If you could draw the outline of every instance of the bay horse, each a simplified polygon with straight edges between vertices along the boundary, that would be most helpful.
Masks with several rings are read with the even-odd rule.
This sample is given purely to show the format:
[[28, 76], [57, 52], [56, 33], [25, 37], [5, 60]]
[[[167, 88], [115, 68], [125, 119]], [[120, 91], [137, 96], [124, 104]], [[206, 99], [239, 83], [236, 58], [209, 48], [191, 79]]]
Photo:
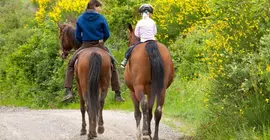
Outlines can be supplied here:
[[[104, 131], [103, 113], [102, 113], [106, 96], [107, 96], [108, 89], [110, 84], [111, 76], [111, 58], [107, 52], [102, 49], [95, 47], [90, 48], [83, 49], [80, 53], [77, 60], [77, 64], [75, 64], [75, 75], [77, 82], [77, 86], [80, 99], [80, 108], [82, 116], [82, 124], [81, 135], [87, 134], [86, 133], [85, 110], [86, 109], [88, 113], [89, 123], [89, 130], [88, 139], [93, 139], [91, 138], [97, 137], [96, 128], [98, 119], [98, 133], [103, 135]], [[84, 107], [86, 103], [86, 108]]]
[[[82, 126], [80, 134], [85, 136], [86, 132], [86, 127], [85, 112], [86, 110], [88, 114], [89, 124], [89, 128], [88, 139], [92, 139], [97, 136], [96, 128], [98, 123], [98, 133], [103, 135], [104, 131], [103, 113], [102, 113], [104, 105], [111, 79], [111, 58], [109, 54], [104, 50], [100, 48], [96, 47], [90, 47], [80, 51], [77, 59], [77, 63], [75, 65], [75, 76], [77, 83], [78, 94], [80, 99], [80, 109], [82, 116]], [[64, 60], [68, 55], [69, 51], [72, 49], [76, 50], [82, 45], [78, 43], [74, 35], [75, 30], [73, 26], [69, 24], [59, 24], [60, 33], [59, 38], [61, 41], [61, 45], [60, 50], [63, 52], [61, 56]]]
[[[170, 85], [173, 81], [174, 75], [174, 66], [168, 48], [164, 45], [156, 41], [146, 41], [148, 42], [141, 43], [136, 46], [133, 51], [126, 66], [124, 74], [124, 79], [127, 86], [130, 90], [130, 95], [134, 105], [134, 116], [136, 121], [137, 133], [137, 139], [152, 139], [151, 135], [151, 131], [152, 109], [156, 99], [155, 120], [155, 131], [153, 139], [158, 140], [159, 123], [161, 119], [162, 113], [162, 108], [164, 104], [165, 100], [166, 90]], [[135, 37], [134, 30], [131, 24], [129, 24], [129, 46], [139, 43], [139, 38]], [[140, 126], [141, 115], [140, 106], [143, 114], [143, 118], [142, 137]]]
[[66, 24], [58, 24], [59, 31], [60, 47], [61, 47], [60, 50], [60, 55], [62, 59], [66, 59], [69, 53], [72, 49], [75, 50], [77, 50], [81, 45], [81, 43], [77, 41], [77, 39], [75, 37], [75, 29], [72, 24], [68, 23], [64, 23]]

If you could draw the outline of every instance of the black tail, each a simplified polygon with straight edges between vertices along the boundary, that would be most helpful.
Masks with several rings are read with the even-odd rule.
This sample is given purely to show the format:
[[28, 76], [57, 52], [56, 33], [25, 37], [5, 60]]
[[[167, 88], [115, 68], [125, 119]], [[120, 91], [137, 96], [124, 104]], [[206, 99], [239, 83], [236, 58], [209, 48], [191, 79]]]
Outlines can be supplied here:
[[95, 52], [91, 54], [89, 62], [89, 66], [88, 81], [88, 88], [87, 99], [86, 99], [88, 103], [89, 107], [89, 113], [91, 118], [93, 118], [97, 117], [99, 108], [99, 86], [100, 76], [102, 61], [101, 55]]
[[160, 54], [156, 41], [151, 41], [147, 43], [145, 47], [147, 53], [149, 57], [151, 68], [151, 88], [152, 94], [154, 98], [157, 96], [157, 98], [159, 101], [161, 94], [161, 92], [164, 87], [164, 68], [163, 61]]

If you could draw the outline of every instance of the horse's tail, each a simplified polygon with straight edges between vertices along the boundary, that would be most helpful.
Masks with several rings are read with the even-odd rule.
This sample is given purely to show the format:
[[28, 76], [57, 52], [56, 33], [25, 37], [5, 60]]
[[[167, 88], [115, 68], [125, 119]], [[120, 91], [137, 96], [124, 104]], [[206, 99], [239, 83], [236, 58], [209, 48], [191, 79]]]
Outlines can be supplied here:
[[89, 107], [89, 113], [91, 118], [93, 118], [97, 117], [99, 108], [99, 85], [101, 69], [102, 61], [101, 55], [95, 52], [93, 52], [90, 57], [89, 64], [88, 82], [88, 88], [87, 99], [86, 99], [88, 103]]
[[162, 90], [164, 87], [164, 66], [163, 61], [160, 54], [156, 41], [150, 41], [146, 44], [145, 48], [147, 53], [149, 57], [151, 68], [151, 87], [152, 97], [154, 97], [154, 99], [157, 95], [157, 102], [159, 102]]

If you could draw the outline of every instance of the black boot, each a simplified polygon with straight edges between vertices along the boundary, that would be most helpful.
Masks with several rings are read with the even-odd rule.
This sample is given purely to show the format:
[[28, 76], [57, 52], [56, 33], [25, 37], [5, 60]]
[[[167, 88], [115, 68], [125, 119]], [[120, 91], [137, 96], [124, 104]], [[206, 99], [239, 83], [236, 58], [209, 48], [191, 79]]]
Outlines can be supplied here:
[[119, 91], [115, 91], [115, 101], [120, 102], [125, 102], [125, 99], [121, 96], [121, 92]]
[[64, 102], [73, 98], [73, 97], [72, 93], [71, 88], [66, 88], [66, 90], [65, 94], [66, 94], [64, 98], [63, 97], [62, 102]]

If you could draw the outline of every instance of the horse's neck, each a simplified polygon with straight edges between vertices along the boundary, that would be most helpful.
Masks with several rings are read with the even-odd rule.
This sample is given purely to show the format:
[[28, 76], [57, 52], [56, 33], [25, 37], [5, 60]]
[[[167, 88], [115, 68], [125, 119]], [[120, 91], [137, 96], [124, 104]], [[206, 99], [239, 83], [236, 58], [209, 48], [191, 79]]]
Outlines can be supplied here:
[[70, 31], [69, 35], [70, 33], [69, 38], [70, 36], [70, 41], [72, 41], [72, 49], [76, 50], [80, 48], [81, 47], [81, 43], [78, 42], [75, 36], [75, 28], [73, 27], [71, 27]]

